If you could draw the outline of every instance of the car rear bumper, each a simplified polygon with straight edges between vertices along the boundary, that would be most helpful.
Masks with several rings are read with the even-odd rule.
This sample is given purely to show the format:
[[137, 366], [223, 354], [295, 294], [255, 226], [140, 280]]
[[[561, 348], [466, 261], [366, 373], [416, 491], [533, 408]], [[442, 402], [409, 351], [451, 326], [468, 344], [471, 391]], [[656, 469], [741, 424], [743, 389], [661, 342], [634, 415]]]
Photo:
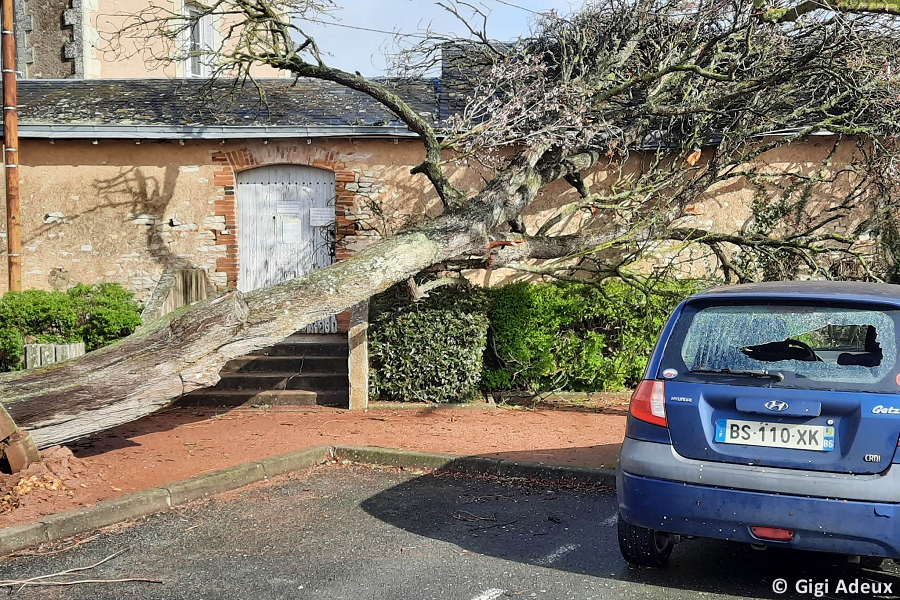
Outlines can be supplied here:
[[768, 467], [753, 465], [715, 462], [685, 458], [676, 452], [673, 445], [626, 438], [620, 451], [619, 465], [626, 473], [652, 478], [716, 487], [722, 487], [750, 491], [845, 500], [890, 503], [900, 502], [900, 466], [893, 466], [882, 474], [860, 475]]
[[[805, 550], [858, 555], [900, 558], [900, 505], [888, 503], [856, 502], [728, 489], [646, 477], [630, 474], [620, 468], [617, 477], [617, 489], [620, 513], [626, 522], [651, 529], [684, 535], [786, 547]], [[795, 532], [791, 542], [775, 542], [756, 539], [751, 533], [750, 526], [762, 526], [789, 529]]]

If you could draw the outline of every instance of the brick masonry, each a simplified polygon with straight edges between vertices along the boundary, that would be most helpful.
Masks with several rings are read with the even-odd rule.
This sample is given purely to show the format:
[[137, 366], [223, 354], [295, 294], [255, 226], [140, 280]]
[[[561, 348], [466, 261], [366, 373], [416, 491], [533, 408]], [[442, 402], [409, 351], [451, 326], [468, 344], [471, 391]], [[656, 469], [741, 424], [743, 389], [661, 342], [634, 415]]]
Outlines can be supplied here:
[[[217, 167], [213, 183], [218, 192], [215, 203], [215, 220], [224, 223], [224, 229], [216, 232], [216, 246], [224, 246], [224, 253], [216, 262], [216, 272], [224, 277], [225, 284], [230, 287], [236, 287], [239, 270], [240, 258], [237, 234], [240, 225], [237, 221], [236, 174], [242, 171], [265, 166], [283, 164], [306, 166], [334, 172], [335, 178], [335, 211], [336, 217], [335, 256], [338, 261], [350, 258], [355, 252], [350, 242], [355, 239], [362, 226], [357, 207], [377, 200], [376, 196], [384, 187], [383, 183], [378, 181], [378, 173], [369, 169], [358, 167], [348, 167], [336, 150], [312, 149], [303, 144], [281, 144], [272, 146], [264, 145], [255, 148], [245, 147], [224, 151], [214, 151], [210, 158]], [[337, 315], [338, 329], [343, 332], [350, 328], [350, 311]]]

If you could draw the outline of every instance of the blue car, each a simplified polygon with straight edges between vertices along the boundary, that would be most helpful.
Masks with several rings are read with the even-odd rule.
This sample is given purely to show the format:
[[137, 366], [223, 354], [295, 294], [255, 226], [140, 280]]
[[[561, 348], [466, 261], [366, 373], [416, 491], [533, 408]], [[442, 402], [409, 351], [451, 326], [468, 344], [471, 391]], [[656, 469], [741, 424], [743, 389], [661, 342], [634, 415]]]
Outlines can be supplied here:
[[643, 379], [632, 397], [617, 473], [619, 547], [625, 559], [633, 565], [659, 567], [666, 563], [675, 544], [684, 537], [712, 538], [753, 544], [861, 556], [900, 558], [900, 465], [900, 365], [897, 358], [900, 335], [900, 286], [867, 283], [787, 282], [720, 287], [692, 296], [676, 309], [662, 332]]

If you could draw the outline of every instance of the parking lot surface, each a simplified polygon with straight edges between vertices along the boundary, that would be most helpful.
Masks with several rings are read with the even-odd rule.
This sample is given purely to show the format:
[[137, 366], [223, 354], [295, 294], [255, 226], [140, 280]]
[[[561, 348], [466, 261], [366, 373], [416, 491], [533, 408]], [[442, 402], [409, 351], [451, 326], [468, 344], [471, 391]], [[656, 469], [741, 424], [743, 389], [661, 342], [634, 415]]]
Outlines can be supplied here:
[[[424, 599], [493, 600], [505, 598], [726, 598], [815, 597], [812, 587], [807, 594], [795, 592], [797, 580], [829, 585], [827, 597], [868, 597], [872, 595], [835, 592], [838, 580], [880, 585], [879, 597], [897, 597], [894, 588], [900, 588], [900, 571], [890, 560], [879, 570], [847, 564], [843, 557], [775, 550], [756, 551], [739, 544], [693, 540], [678, 545], [668, 569], [639, 570], [628, 567], [619, 556], [616, 539], [616, 500], [610, 489], [563, 488], [520, 481], [409, 472], [360, 466], [333, 465], [179, 508], [98, 535], [77, 547], [52, 554], [0, 559], [0, 579], [24, 579], [90, 565], [124, 549], [123, 553], [95, 568], [50, 580], [150, 578], [163, 583], [126, 582], [10, 589], [16, 598], [155, 599], [254, 599], [283, 598], [420, 600]], [[778, 577], [788, 581], [789, 592], [778, 596], [771, 588]]]

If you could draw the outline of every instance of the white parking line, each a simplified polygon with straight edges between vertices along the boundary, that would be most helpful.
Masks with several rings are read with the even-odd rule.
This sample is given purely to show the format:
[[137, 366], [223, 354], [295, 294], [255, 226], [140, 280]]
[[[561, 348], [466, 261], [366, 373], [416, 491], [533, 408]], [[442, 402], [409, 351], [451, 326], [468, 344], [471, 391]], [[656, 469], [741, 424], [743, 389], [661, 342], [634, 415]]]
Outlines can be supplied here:
[[577, 549], [580, 546], [577, 544], [568, 544], [557, 549], [557, 550], [550, 554], [541, 561], [541, 563], [550, 565], [556, 562], [560, 558], [565, 555]]
[[600, 523], [600, 527], [609, 527], [617, 525], [618, 518], [617, 514], [614, 514], [609, 517]]
[[505, 590], [494, 588], [485, 591], [474, 597], [472, 600], [494, 600], [498, 599], [501, 595], [505, 594]]

